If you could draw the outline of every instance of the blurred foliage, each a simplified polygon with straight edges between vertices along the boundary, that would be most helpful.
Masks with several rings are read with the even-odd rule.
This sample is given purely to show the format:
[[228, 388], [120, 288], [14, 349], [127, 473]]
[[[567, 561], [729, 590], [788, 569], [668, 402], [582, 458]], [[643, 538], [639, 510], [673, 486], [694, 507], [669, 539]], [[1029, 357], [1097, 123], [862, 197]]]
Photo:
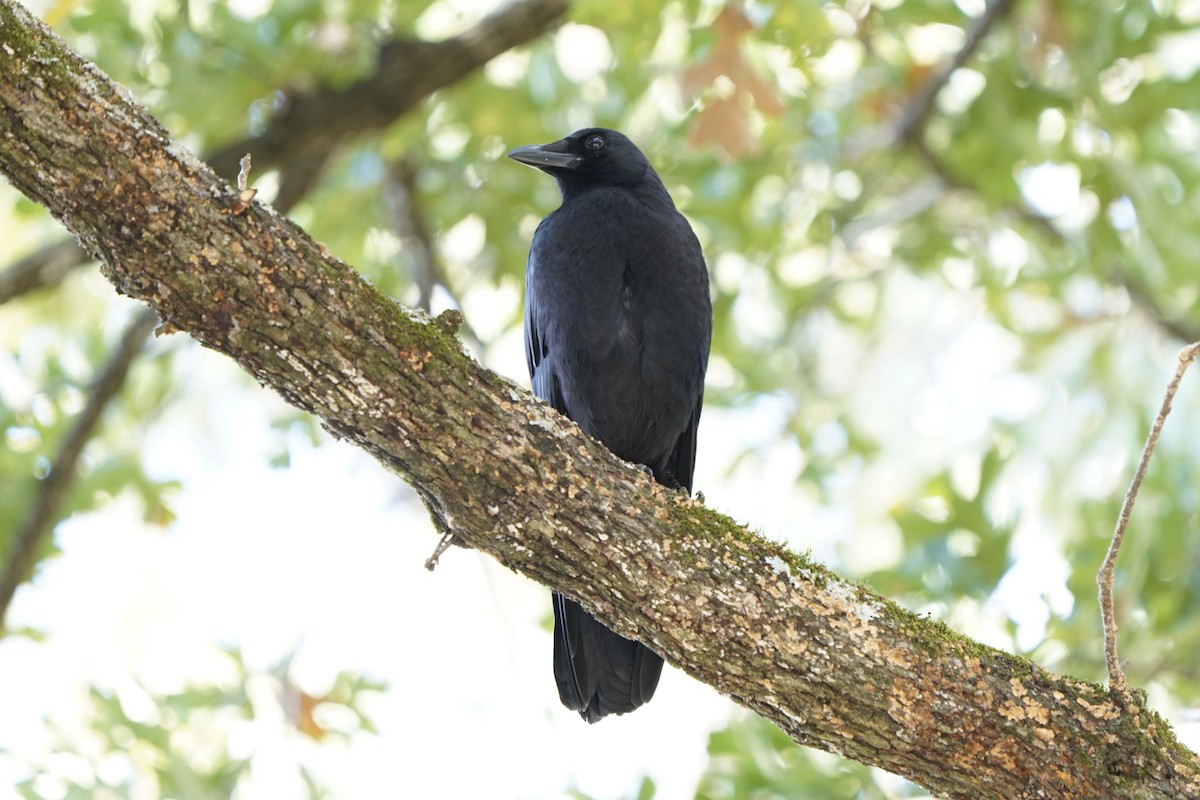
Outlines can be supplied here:
[[[292, 683], [289, 659], [261, 672], [248, 667], [237, 650], [225, 650], [220, 670], [227, 678], [221, 685], [188, 686], [179, 691], [155, 694], [132, 682], [113, 692], [94, 688], [89, 693], [91, 730], [73, 730], [50, 725], [55, 741], [43, 764], [25, 764], [29, 776], [15, 786], [21, 797], [36, 798], [51, 796], [65, 798], [167, 797], [194, 800], [234, 796], [252, 775], [252, 757], [259, 751], [272, 750], [275, 759], [295, 769], [313, 799], [330, 796], [305, 765], [306, 750], [330, 736], [347, 740], [360, 732], [373, 733], [371, 722], [356, 708], [365, 694], [385, 690], [384, 686], [356, 676], [340, 673], [326, 695], [312, 698]], [[287, 720], [287, 734], [271, 733], [279, 717]]]
[[[1184, 336], [1200, 336], [1200, 303], [1193, 256], [1200, 244], [1200, 113], [1195, 110], [1200, 44], [1196, 3], [1025, 3], [1001, 20], [939, 94], [923, 129], [897, 142], [897, 121], [983, 12], [982, 0], [750, 2], [741, 7], [708, 0], [576, 1], [566, 26], [436, 95], [381, 135], [347, 142], [293, 217], [386, 292], [413, 304], [421, 260], [384, 205], [390, 165], [403, 158], [417, 167], [417, 204], [431, 229], [442, 281], [434, 306], [460, 305], [480, 340], [479, 358], [518, 366], [522, 273], [532, 227], [558, 202], [553, 182], [502, 158], [512, 145], [549, 141], [590, 123], [622, 128], [642, 145], [702, 238], [712, 271], [716, 328], [707, 402], [761, 414], [775, 436], [748, 442], [729, 468], [731, 477], [794, 465], [787, 530], [771, 530], [907, 604], [989, 643], [1030, 655], [1049, 668], [1094, 680], [1104, 675], [1094, 579], [1140, 448]], [[324, 82], [344, 85], [370, 70], [378, 43], [395, 34], [435, 39], [470, 27], [487, 9], [456, 2], [309, 0], [117, 3], [60, 0], [43, 10], [63, 35], [139, 98], [200, 153], [262, 128], [285, 94]], [[1146, 482], [1119, 568], [1117, 591], [1130, 679], [1184, 705], [1200, 694], [1200, 493], [1195, 475], [1200, 393], [1189, 376]], [[43, 474], [128, 308], [91, 277], [3, 308], [1, 365], [0, 532], [21, 518], [32, 482]], [[699, 797], [910, 797], [867, 769], [794, 748], [758, 720], [740, 718], [711, 740], [712, 765], [700, 784]], [[172, 353], [187, 344], [170, 341], [144, 360], [95, 443], [66, 513], [82, 512], [125, 487], [136, 487], [152, 520], [169, 521], [169, 485], [142, 473], [138, 457], [138, 427], [173, 400]], [[54, 222], [10, 191], [0, 195], [0, 226], [13, 259], [58, 235]]]
[[[636, 793], [630, 796], [630, 800], [654, 800], [656, 789], [654, 782], [648, 778], [643, 778]], [[590, 796], [583, 792], [576, 789], [571, 789], [565, 795], [573, 800], [593, 800]]]
[[738, 712], [727, 728], [712, 735], [709, 750], [712, 762], [697, 788], [696, 800], [785, 800], [796, 797], [815, 798], [853, 798], [857, 800], [891, 800], [929, 796], [912, 785], [879, 770], [829, 755], [795, 747], [783, 732], [752, 714]]

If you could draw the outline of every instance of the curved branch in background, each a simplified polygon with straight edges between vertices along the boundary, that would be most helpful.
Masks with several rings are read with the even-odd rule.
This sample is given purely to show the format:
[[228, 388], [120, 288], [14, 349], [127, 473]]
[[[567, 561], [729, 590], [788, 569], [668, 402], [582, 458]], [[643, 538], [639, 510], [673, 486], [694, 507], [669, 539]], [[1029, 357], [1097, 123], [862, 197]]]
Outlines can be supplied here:
[[432, 294], [435, 286], [440, 285], [450, 291], [438, 264], [434, 240], [418, 198], [417, 167], [409, 158], [405, 157], [389, 163], [385, 187], [385, 197], [395, 233], [412, 253], [412, 259], [415, 264], [415, 282], [418, 288], [417, 307], [427, 313], [431, 311]]
[[32, 504], [21, 525], [13, 535], [8, 552], [0, 568], [0, 635], [5, 634], [7, 614], [17, 588], [29, 578], [74, 480], [78, 463], [85, 446], [95, 433], [105, 411], [121, 389], [131, 364], [144, 346], [157, 321], [156, 313], [148, 309], [140, 309], [128, 326], [115, 350], [92, 384], [86, 405], [73, 422], [52, 463], [50, 471], [42, 480], [36, 482]]
[[[1138, 308], [1145, 314], [1166, 334], [1182, 342], [1194, 342], [1200, 339], [1200, 327], [1179, 318], [1170, 316], [1140, 281], [1127, 270], [1114, 265], [1108, 272], [1110, 281], [1124, 290], [1132, 305]], [[924, 140], [914, 140], [909, 142], [910, 147], [927, 166], [941, 184], [948, 188], [969, 192], [976, 195], [982, 194], [978, 187], [954, 172], [943, 160], [930, 149]], [[1057, 245], [1065, 245], [1066, 239], [1052, 218], [1046, 216], [1024, 202], [1005, 204], [1001, 209], [1039, 231]]]
[[343, 88], [323, 87], [291, 97], [261, 135], [236, 142], [213, 153], [209, 162], [219, 174], [227, 174], [224, 163], [235, 164], [244, 152], [253, 152], [257, 170], [288, 162], [297, 152], [328, 150], [346, 138], [386, 127], [435, 91], [457, 82], [505, 51], [525, 43], [549, 29], [567, 11], [567, 0], [522, 0], [497, 10], [467, 32], [435, 43], [403, 38], [389, 41], [381, 47], [374, 74]]
[[1195, 342], [1200, 339], [1200, 326], [1176, 317], [1170, 316], [1152, 296], [1142, 283], [1126, 270], [1114, 267], [1111, 271], [1112, 280], [1123, 288], [1133, 304], [1141, 309], [1147, 314], [1167, 333], [1179, 340], [1187, 342]]
[[[281, 167], [279, 187], [276, 195], [271, 201], [278, 212], [286, 214], [306, 196], [320, 182], [325, 166], [334, 155], [338, 143], [334, 142], [326, 149], [315, 148], [305, 151], [296, 153]], [[227, 179], [230, 173], [223, 171], [217, 173]], [[254, 154], [251, 150], [245, 151]]]
[[60, 283], [70, 271], [90, 261], [73, 239], [62, 239], [25, 256], [0, 273], [0, 305], [31, 291]]
[[[419, 291], [417, 306], [426, 313], [430, 313], [433, 290], [439, 286], [446, 292], [457, 307], [461, 309], [462, 304], [442, 269], [435, 238], [421, 206], [417, 182], [418, 167], [410, 158], [404, 157], [389, 163], [385, 182], [385, 198], [394, 231], [408, 249], [412, 250], [412, 259], [415, 265], [415, 282]], [[464, 317], [460, 318], [459, 334], [469, 338], [481, 352], [484, 344]]]
[[[942, 185], [951, 188], [979, 191], [954, 173], [928, 146], [925, 140], [926, 127], [934, 109], [936, 99], [955, 72], [966, 64], [999, 22], [1011, 13], [1017, 0], [990, 0], [984, 11], [967, 33], [965, 43], [932, 74], [908, 100], [890, 125], [878, 126], [848, 143], [845, 149], [855, 159], [884, 148], [891, 148], [901, 145], [911, 148], [926, 165]], [[1062, 241], [1062, 235], [1049, 219], [1024, 205], [1013, 205], [1008, 210], [1045, 232], [1056, 241]], [[858, 224], [848, 223], [845, 230], [855, 233], [870, 229], [879, 220], [859, 220]], [[912, 214], [915, 206], [905, 203], [897, 203], [898, 214]], [[865, 205], [865, 194], [851, 208], [851, 213]]]
[[844, 145], [844, 152], [856, 158], [875, 151], [905, 143], [919, 143], [923, 141], [927, 123], [933, 111], [936, 98], [948, 83], [955, 71], [963, 67], [998, 23], [1012, 11], [1016, 0], [990, 0], [984, 11], [967, 33], [963, 46], [934, 72], [906, 102], [891, 122], [877, 126], [855, 137]]
[[[860, 155], [880, 147], [904, 143], [917, 155], [944, 186], [979, 194], [979, 189], [954, 171], [930, 149], [925, 139], [925, 131], [937, 97], [955, 71], [965, 65], [997, 23], [1009, 15], [1015, 5], [1015, 0], [991, 0], [982, 15], [971, 28], [962, 47], [933, 74], [908, 101], [896, 118], [891, 131], [883, 136], [872, 134], [852, 144], [847, 149]], [[1113, 269], [1112, 280], [1124, 289], [1134, 305], [1139, 307], [1167, 334], [1183, 342], [1193, 342], [1200, 339], [1200, 327], [1168, 316], [1146, 288], [1125, 270]], [[1004, 210], [1040, 231], [1056, 244], [1064, 244], [1064, 236], [1052, 220], [1024, 202], [1006, 205]]]
[[895, 122], [894, 142], [911, 142], [923, 140], [925, 127], [938, 95], [947, 84], [955, 71], [963, 67], [997, 23], [1011, 12], [1016, 0], [989, 0], [984, 12], [970, 29], [962, 47], [927, 80], [905, 106]]
[[[848, 144], [846, 150], [856, 158], [883, 148], [889, 148], [904, 145], [912, 149], [945, 187], [979, 191], [957, 175], [928, 147], [925, 138], [926, 127], [934, 109], [936, 99], [956, 71], [966, 65], [998, 23], [1010, 14], [1017, 0], [990, 0], [983, 13], [971, 27], [962, 46], [933, 73], [907, 101], [889, 126], [877, 127]], [[1009, 210], [1027, 222], [1044, 231], [1056, 241], [1062, 241], [1062, 235], [1050, 220], [1027, 206], [1013, 205]], [[864, 202], [861, 198], [856, 206], [861, 206]]]
[[[947, 188], [965, 191], [977, 195], [981, 194], [979, 187], [969, 182], [958, 174], [936, 154], [928, 146], [924, 139], [910, 141], [909, 146], [927, 166], [941, 184]], [[1055, 224], [1052, 218], [1046, 216], [1024, 202], [1003, 205], [1002, 210], [1011, 214], [1025, 223], [1039, 230], [1053, 242], [1062, 245], [1065, 241], [1063, 234]]]
[[101, 74], [12, 0], [0, 0], [0, 26], [7, 32], [0, 67], [0, 169], [20, 191], [48, 207], [104, 262], [104, 274], [122, 291], [149, 303], [171, 325], [226, 355], [292, 404], [319, 417], [329, 430], [371, 454], [421, 492], [441, 528], [513, 569], [577, 598], [608, 627], [649, 644], [673, 663], [769, 719], [796, 740], [904, 775], [941, 796], [974, 800], [1033, 798], [1200, 798], [1200, 763], [1139, 696], [1052, 674], [1027, 661], [958, 636], [939, 623], [918, 617], [672, 491], [652, 484], [547, 406], [465, 356], [444, 327], [396, 306], [292, 223], [258, 204], [237, 210], [236, 193]]
[[[279, 193], [272, 204], [284, 214], [309, 191], [336, 148], [348, 138], [385, 128], [434, 92], [456, 82], [484, 66], [489, 60], [546, 32], [567, 12], [568, 0], [519, 0], [492, 13], [468, 31], [438, 42], [396, 38], [381, 46], [374, 73], [346, 87], [322, 87], [288, 96], [282, 109], [260, 134], [223, 146], [205, 158], [215, 172], [228, 180], [237, 174], [238, 162], [245, 153], [251, 153], [258, 173], [278, 167], [283, 172]], [[92, 261], [74, 242], [61, 241], [40, 249], [0, 272], [0, 305], [27, 292], [55, 285], [74, 269]]]

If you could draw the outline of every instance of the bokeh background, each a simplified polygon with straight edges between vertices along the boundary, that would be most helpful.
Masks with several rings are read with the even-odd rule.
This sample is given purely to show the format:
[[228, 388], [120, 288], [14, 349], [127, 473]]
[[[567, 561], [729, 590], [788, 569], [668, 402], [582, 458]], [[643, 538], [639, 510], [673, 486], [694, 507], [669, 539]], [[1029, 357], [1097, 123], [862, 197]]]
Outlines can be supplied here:
[[[265, 200], [290, 185], [289, 215], [401, 303], [464, 311], [466, 346], [486, 365], [527, 386], [520, 327], [525, 254], [536, 222], [558, 204], [554, 182], [502, 154], [594, 124], [621, 128], [643, 147], [700, 236], [710, 265], [716, 320], [696, 478], [710, 505], [971, 636], [1081, 679], [1104, 680], [1095, 577], [1150, 423], [1183, 343], [1200, 338], [1196, 254], [1200, 249], [1200, 3], [966, 0], [731, 2], [573, 0], [556, 28], [504, 53], [390, 121], [350, 104], [335, 114], [376, 121], [250, 177]], [[331, 438], [223, 359], [181, 335], [153, 338], [108, 403], [36, 554], [36, 569], [8, 607], [0, 647], [0, 797], [872, 798], [924, 797], [922, 790], [885, 773], [792, 745], [774, 728], [672, 669], [645, 710], [591, 727], [558, 705], [551, 676], [548, 592], [473, 552], [451, 550], [432, 574], [423, 567], [437, 540], [414, 493], [363, 454]], [[323, 87], [352, 88], [372, 73], [387, 42], [455, 37], [514, 7], [470, 0], [57, 0], [28, 6], [129, 91], [200, 155], [269, 130], [272, 117]], [[0, 554], [0, 577], [10, 577], [15, 549], [70, 432], [138, 310], [88, 265], [58, 269], [37, 261], [65, 235], [44, 210], [0, 184]], [[1185, 379], [1134, 514], [1115, 586], [1128, 674], [1193, 747], [1200, 745], [1200, 374]], [[28, 263], [42, 264], [24, 284], [10, 278]]]

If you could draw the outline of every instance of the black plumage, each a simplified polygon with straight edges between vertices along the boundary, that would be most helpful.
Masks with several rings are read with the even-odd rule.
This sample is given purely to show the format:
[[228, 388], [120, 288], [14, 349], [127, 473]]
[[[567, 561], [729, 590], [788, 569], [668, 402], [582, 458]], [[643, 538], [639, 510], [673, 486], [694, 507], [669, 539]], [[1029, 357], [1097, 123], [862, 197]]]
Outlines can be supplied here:
[[[625, 135], [606, 129], [589, 127], [551, 144], [515, 148], [508, 157], [540, 169], [557, 179], [563, 204], [540, 223], [533, 239], [526, 272], [525, 352], [534, 392], [623, 459], [647, 467], [659, 483], [690, 492], [712, 324], [708, 274], [698, 240], [642, 152]], [[663, 659], [644, 646], [608, 630], [575, 602], [555, 592], [554, 672], [562, 702], [590, 722], [636, 709], [652, 697], [662, 670]]]

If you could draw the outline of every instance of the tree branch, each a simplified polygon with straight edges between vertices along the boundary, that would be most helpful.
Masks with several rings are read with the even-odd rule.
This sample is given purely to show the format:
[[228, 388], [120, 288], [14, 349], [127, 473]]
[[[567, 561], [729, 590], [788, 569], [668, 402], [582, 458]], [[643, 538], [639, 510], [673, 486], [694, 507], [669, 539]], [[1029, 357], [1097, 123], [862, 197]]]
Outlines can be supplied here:
[[1165, 333], [1181, 341], [1194, 342], [1200, 338], [1200, 326], [1188, 321], [1169, 315], [1141, 281], [1137, 279], [1127, 270], [1114, 265], [1110, 271], [1113, 281], [1123, 288], [1134, 306], [1141, 308]]
[[1196, 342], [1180, 350], [1177, 369], [1165, 392], [1159, 412], [1151, 428], [1130, 487], [1126, 494], [1106, 556], [1097, 576], [1105, 644], [1105, 653], [1110, 685], [1113, 690], [1124, 691], [1126, 684], [1126, 679], [1118, 657], [1117, 640], [1117, 625], [1113, 599], [1113, 588], [1115, 565], [1138, 493], [1167, 417], [1172, 409], [1172, 403], [1184, 374], [1200, 353], [1200, 342]]
[[[389, 163], [384, 186], [384, 194], [394, 230], [411, 254], [418, 291], [418, 308], [430, 314], [433, 289], [440, 286], [459, 309], [463, 308], [456, 291], [450, 284], [441, 266], [435, 239], [430, 229], [420, 202], [417, 183], [418, 167], [407, 156]], [[484, 344], [468, 321], [459, 316], [458, 334], [471, 340], [482, 352]]]
[[427, 313], [431, 311], [432, 294], [435, 286], [440, 285], [450, 291], [441, 272], [432, 235], [418, 200], [417, 169], [414, 163], [406, 157], [394, 161], [388, 165], [387, 177], [384, 188], [394, 230], [406, 247], [412, 251], [416, 284], [419, 292], [417, 307]]
[[18, 260], [0, 273], [0, 305], [37, 289], [57, 285], [74, 269], [90, 261], [73, 239], [63, 239], [44, 247]]
[[[985, 11], [969, 32], [963, 46], [925, 82], [897, 116], [888, 144], [904, 143], [908, 145], [945, 186], [979, 194], [978, 188], [957, 174], [930, 149], [925, 139], [925, 130], [937, 97], [955, 71], [965, 65], [998, 22], [1012, 12], [1016, 0], [990, 0]], [[1200, 340], [1200, 330], [1186, 322], [1168, 317], [1146, 288], [1125, 271], [1115, 268], [1112, 272], [1114, 281], [1123, 287], [1133, 303], [1141, 308], [1168, 334], [1184, 342]], [[1045, 234], [1052, 241], [1061, 245], [1065, 240], [1063, 234], [1051, 219], [1022, 202], [1007, 205], [1004, 209]], [[861, 151], [873, 149], [870, 145], [881, 145], [886, 137], [875, 135], [851, 149]]]
[[1024, 660], [972, 642], [838, 577], [674, 492], [652, 484], [545, 405], [465, 356], [455, 341], [420, 313], [401, 310], [289, 222], [260, 205], [233, 214], [234, 192], [102, 76], [11, 0], [0, 0], [0, 168], [21, 191], [47, 206], [104, 262], [104, 273], [121, 291], [146, 301], [169, 323], [235, 360], [258, 380], [377, 458], [421, 492], [440, 527], [520, 572], [578, 598], [606, 624], [651, 646], [678, 666], [770, 719], [795, 740], [902, 774], [946, 797], [997, 800], [1021, 798], [1200, 797], [1200, 764], [1140, 698], [1049, 673]]
[[[567, 0], [520, 0], [494, 12], [465, 33], [435, 43], [403, 38], [390, 41], [381, 46], [374, 73], [346, 87], [322, 87], [287, 97], [284, 107], [258, 136], [249, 136], [220, 148], [205, 158], [215, 172], [228, 180], [236, 174], [241, 156], [250, 151], [259, 174], [279, 166], [283, 173], [278, 195], [272, 200], [275, 208], [285, 213], [304, 197], [317, 181], [324, 166], [337, 147], [350, 138], [385, 128], [437, 90], [455, 83], [480, 68], [497, 55], [532, 40], [552, 27], [567, 10]], [[0, 304], [36, 289], [55, 285], [74, 269], [91, 261], [72, 241], [60, 241], [28, 255], [0, 273]]]
[[894, 142], [911, 142], [924, 140], [925, 125], [932, 111], [936, 98], [949, 81], [953, 73], [964, 66], [997, 23], [1011, 12], [1016, 0], [989, 0], [984, 12], [971, 28], [962, 47], [929, 78], [909, 101], [899, 115], [895, 124]]
[[157, 320], [156, 315], [150, 309], [142, 309], [127, 328], [114, 352], [94, 381], [86, 405], [73, 422], [52, 464], [50, 471], [31, 492], [33, 502], [24, 520], [13, 536], [0, 573], [0, 637], [5, 633], [8, 610], [18, 587], [29, 578], [75, 477], [76, 469], [84, 448], [97, 429], [104, 413], [123, 385], [130, 365], [143, 347]]
[[[433, 92], [470, 74], [496, 55], [542, 34], [566, 11], [566, 0], [523, 0], [498, 10], [467, 32], [437, 43], [397, 39], [383, 46], [374, 74], [340, 90], [321, 89], [291, 97], [285, 112], [272, 119], [261, 137], [249, 137], [218, 150], [208, 161], [218, 174], [228, 179], [239, 172], [242, 154], [253, 149], [256, 169], [285, 165], [279, 192], [272, 205], [285, 214], [317, 182], [324, 164], [345, 138], [387, 125]], [[32, 573], [46, 536], [50, 533], [76, 474], [75, 464], [108, 402], [117, 394], [130, 362], [140, 348], [128, 348], [128, 340], [114, 357], [113, 370], [104, 372], [93, 398], [98, 405], [89, 404], [68, 437], [50, 475], [39, 486], [38, 498], [15, 538], [0, 575], [0, 632], [3, 636], [5, 615], [16, 590]], [[73, 239], [63, 239], [22, 258], [0, 274], [0, 305], [37, 289], [54, 287], [75, 269], [92, 261]], [[334, 94], [343, 112], [335, 124], [320, 116], [321, 103], [329, 101]], [[135, 325], [128, 333], [131, 337], [141, 329]]]
[[208, 161], [220, 175], [233, 174], [222, 165], [235, 164], [243, 152], [252, 151], [258, 170], [289, 162], [297, 154], [315, 151], [327, 152], [348, 138], [385, 128], [434, 92], [459, 81], [495, 57], [538, 36], [550, 29], [567, 10], [567, 0], [520, 0], [495, 11], [470, 30], [436, 43], [404, 38], [390, 40], [381, 47], [374, 73], [347, 87], [324, 86], [289, 98], [261, 135], [247, 138], [216, 151]]

